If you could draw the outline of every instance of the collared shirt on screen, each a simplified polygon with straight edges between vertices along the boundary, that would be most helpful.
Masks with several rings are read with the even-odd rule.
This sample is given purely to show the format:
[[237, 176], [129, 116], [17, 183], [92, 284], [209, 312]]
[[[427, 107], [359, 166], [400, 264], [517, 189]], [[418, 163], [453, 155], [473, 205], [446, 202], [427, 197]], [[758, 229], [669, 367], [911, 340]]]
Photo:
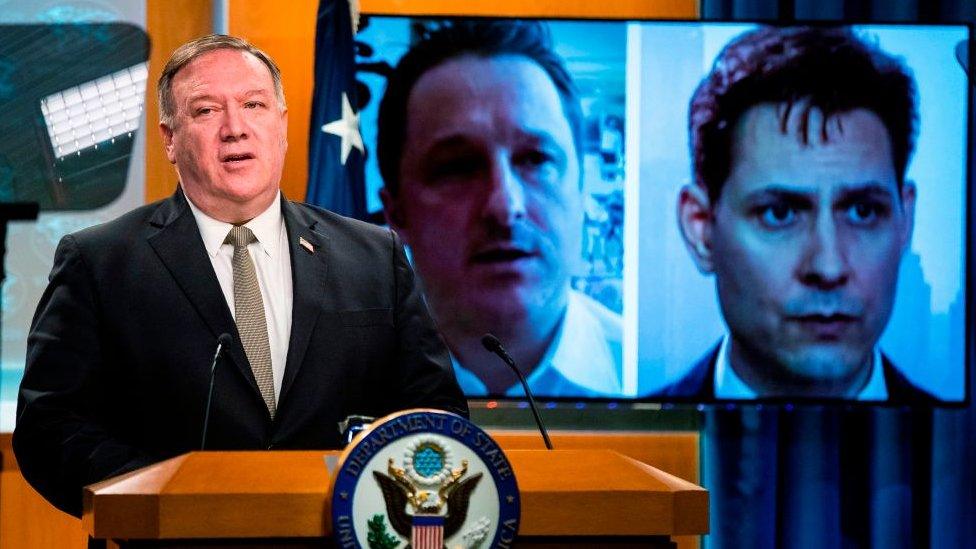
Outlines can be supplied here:
[[[286, 361], [292, 320], [293, 292], [292, 271], [285, 224], [281, 208], [281, 193], [266, 210], [244, 225], [252, 230], [258, 240], [247, 247], [254, 264], [262, 296], [268, 330], [275, 394], [279, 398]], [[233, 245], [223, 243], [233, 225], [215, 219], [205, 214], [187, 198], [215, 273], [232, 316], [236, 315], [235, 310], [233, 279]]]
[[[621, 397], [622, 330], [620, 316], [585, 294], [571, 289], [568, 296], [566, 315], [553, 341], [539, 364], [526, 379], [530, 389], [536, 396], [559, 397]], [[466, 396], [473, 397], [488, 396], [487, 387], [475, 374], [461, 365], [452, 357], [456, 377]], [[512, 372], [513, 384], [505, 392], [505, 397], [524, 397], [523, 389]], [[499, 369], [508, 374], [508, 369], [499, 362]]]
[[[735, 372], [731, 366], [728, 349], [731, 340], [727, 334], [721, 342], [716, 359], [715, 376], [714, 380], [715, 398], [722, 399], [749, 400], [758, 398], [757, 393], [744, 382]], [[880, 349], [875, 345], [872, 357], [871, 373], [868, 381], [858, 394], [856, 400], [866, 401], [887, 400], [888, 394], [885, 382]]]

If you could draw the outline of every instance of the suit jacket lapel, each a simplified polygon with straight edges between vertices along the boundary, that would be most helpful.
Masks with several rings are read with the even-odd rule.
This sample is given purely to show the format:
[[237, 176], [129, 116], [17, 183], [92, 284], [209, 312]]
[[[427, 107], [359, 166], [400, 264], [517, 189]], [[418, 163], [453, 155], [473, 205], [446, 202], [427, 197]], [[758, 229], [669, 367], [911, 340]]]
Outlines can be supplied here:
[[279, 398], [279, 405], [283, 402], [303, 363], [308, 344], [325, 301], [325, 293], [328, 270], [328, 237], [316, 230], [316, 221], [311, 218], [296, 205], [283, 198], [282, 205], [288, 236], [288, 243], [292, 267], [293, 289], [293, 306], [291, 330], [285, 370]]
[[683, 377], [662, 391], [663, 395], [679, 397], [700, 398], [707, 400], [714, 399], [715, 390], [714, 383], [716, 364], [721, 341], [695, 363]]
[[202, 241], [198, 227], [182, 192], [179, 188], [174, 195], [162, 203], [150, 219], [150, 224], [158, 230], [152, 231], [147, 240], [182, 290], [203, 319], [214, 336], [214, 349], [220, 333], [228, 333], [234, 337], [235, 342], [226, 352], [250, 384], [259, 397], [260, 393], [243, 349], [237, 329]]

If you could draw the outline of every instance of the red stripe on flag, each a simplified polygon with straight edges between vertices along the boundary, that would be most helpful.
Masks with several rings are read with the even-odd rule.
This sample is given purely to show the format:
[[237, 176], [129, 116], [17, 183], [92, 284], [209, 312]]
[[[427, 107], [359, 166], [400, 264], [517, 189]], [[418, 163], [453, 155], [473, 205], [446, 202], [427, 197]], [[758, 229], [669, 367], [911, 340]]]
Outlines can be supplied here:
[[411, 544], [414, 549], [443, 549], [443, 526], [431, 526], [413, 526]]

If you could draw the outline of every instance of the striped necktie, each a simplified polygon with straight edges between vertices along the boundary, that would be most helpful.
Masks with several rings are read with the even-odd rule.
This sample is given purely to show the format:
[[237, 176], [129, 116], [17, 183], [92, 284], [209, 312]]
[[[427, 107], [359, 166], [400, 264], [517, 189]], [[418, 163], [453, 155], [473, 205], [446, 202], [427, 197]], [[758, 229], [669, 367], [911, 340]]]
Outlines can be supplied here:
[[255, 269], [247, 245], [258, 240], [250, 229], [244, 226], [234, 226], [229, 232], [224, 242], [233, 245], [234, 249], [232, 262], [234, 287], [235, 319], [241, 340], [259, 390], [272, 418], [275, 416], [276, 403], [268, 332], [262, 296]]

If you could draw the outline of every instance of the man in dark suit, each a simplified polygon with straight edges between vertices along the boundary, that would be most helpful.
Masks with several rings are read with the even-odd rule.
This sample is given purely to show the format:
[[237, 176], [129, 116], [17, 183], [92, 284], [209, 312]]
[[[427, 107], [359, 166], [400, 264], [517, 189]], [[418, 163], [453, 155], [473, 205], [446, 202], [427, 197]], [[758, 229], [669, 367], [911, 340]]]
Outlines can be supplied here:
[[378, 416], [403, 408], [426, 406], [467, 414], [466, 404], [452, 374], [448, 352], [433, 325], [398, 237], [393, 232], [285, 200], [278, 191], [286, 146], [287, 113], [278, 70], [271, 58], [241, 39], [210, 35], [177, 48], [159, 80], [161, 128], [169, 160], [175, 164], [180, 184], [173, 197], [139, 208], [109, 223], [66, 236], [59, 245], [49, 283], [33, 320], [13, 442], [24, 477], [47, 499], [66, 512], [80, 515], [83, 486], [201, 446], [213, 357], [222, 333], [231, 340], [216, 368], [206, 445], [207, 449], [337, 448], [342, 444], [336, 424], [350, 414]]
[[[721, 342], [695, 363], [693, 367], [676, 382], [666, 387], [659, 396], [665, 396], [683, 398], [696, 401], [710, 401], [716, 399], [715, 383], [716, 367], [720, 354]], [[905, 375], [901, 373], [888, 357], [882, 354], [881, 359], [882, 366], [881, 377], [886, 388], [888, 401], [893, 403], [910, 404], [935, 404], [938, 400], [929, 393], [913, 384]]]
[[717, 399], [788, 398], [834, 398], [885, 401], [930, 401], [933, 397], [915, 387], [883, 356], [877, 344], [893, 309], [900, 259], [911, 242], [916, 188], [904, 177], [914, 148], [918, 117], [914, 79], [898, 61], [844, 28], [761, 28], [736, 38], [724, 49], [692, 97], [689, 113], [695, 180], [680, 191], [679, 225], [687, 247], [701, 272], [715, 275], [718, 298], [729, 332], [717, 347], [683, 379], [664, 390], [667, 395]]

